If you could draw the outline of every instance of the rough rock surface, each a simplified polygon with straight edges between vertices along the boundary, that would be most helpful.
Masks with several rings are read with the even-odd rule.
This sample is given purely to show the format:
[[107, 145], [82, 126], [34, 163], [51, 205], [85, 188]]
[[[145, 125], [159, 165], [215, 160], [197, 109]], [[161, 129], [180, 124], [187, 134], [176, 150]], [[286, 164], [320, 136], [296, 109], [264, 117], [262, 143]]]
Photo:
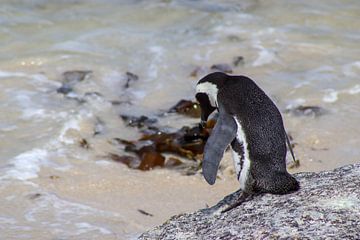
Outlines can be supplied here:
[[183, 214], [173, 217], [163, 224], [141, 235], [138, 239], [360, 239], [360, 164], [355, 164], [342, 167], [332, 171], [316, 173], [301, 173], [293, 175], [300, 181], [301, 189], [297, 192], [286, 195], [278, 195], [266, 194], [257, 196], [252, 200], [244, 203], [235, 209], [225, 213], [220, 213], [228, 204], [234, 202], [239, 195], [239, 191], [229, 195], [216, 205], [207, 209], [203, 209], [191, 214]]

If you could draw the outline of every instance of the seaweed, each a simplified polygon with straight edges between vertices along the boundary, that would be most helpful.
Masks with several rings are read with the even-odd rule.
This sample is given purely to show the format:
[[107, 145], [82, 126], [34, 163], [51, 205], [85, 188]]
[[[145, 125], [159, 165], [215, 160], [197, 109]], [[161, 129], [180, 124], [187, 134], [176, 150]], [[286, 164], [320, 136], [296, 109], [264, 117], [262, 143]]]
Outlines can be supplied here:
[[[157, 130], [150, 133], [143, 133], [141, 137], [137, 140], [132, 141], [119, 138], [113, 139], [118, 143], [124, 145], [124, 150], [135, 155], [133, 156], [121, 156], [114, 154], [110, 154], [109, 157], [115, 161], [125, 164], [129, 167], [135, 169], [139, 169], [144, 171], [149, 170], [155, 167], [166, 167], [170, 168], [181, 165], [183, 162], [180, 160], [171, 156], [167, 161], [163, 154], [170, 154], [175, 155], [194, 161], [201, 159], [206, 141], [214, 125], [214, 120], [210, 120], [204, 128], [197, 126], [190, 127], [185, 126], [176, 131], [168, 132], [164, 130], [160, 130], [154, 127], [153, 128]], [[139, 125], [143, 127], [147, 125]]]

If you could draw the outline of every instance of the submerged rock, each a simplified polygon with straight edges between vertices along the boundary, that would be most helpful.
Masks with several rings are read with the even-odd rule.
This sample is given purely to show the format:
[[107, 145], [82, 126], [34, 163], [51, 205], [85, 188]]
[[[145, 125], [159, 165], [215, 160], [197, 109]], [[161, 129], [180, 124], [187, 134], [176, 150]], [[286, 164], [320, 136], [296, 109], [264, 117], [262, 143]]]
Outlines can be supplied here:
[[124, 86], [124, 88], [129, 88], [131, 83], [138, 80], [139, 79], [138, 75], [135, 74], [130, 72], [126, 72], [126, 82]]
[[158, 120], [154, 118], [150, 118], [146, 116], [142, 116], [138, 117], [126, 115], [120, 115], [120, 116], [122, 119], [128, 126], [140, 128], [146, 127], [148, 128], [154, 125], [157, 121]]
[[216, 205], [210, 208], [200, 210], [194, 213], [177, 215], [173, 217], [160, 226], [141, 235], [138, 239], [360, 239], [360, 164], [355, 164], [342, 167], [334, 170], [317, 173], [300, 173], [293, 175], [300, 181], [301, 189], [295, 193], [284, 195], [263, 194], [255, 197], [251, 200], [228, 212], [221, 214], [221, 210], [238, 199], [240, 190], [226, 197]]
[[67, 94], [73, 91], [73, 87], [74, 87], [76, 83], [83, 81], [88, 75], [92, 73], [92, 71], [87, 71], [75, 70], [73, 71], [67, 71], [62, 74], [62, 86], [59, 88], [57, 90], [58, 93]]
[[235, 57], [234, 57], [232, 62], [235, 67], [240, 65], [244, 65], [245, 63], [244, 57], [242, 56], [237, 56]]
[[323, 115], [327, 113], [327, 112], [324, 108], [317, 106], [303, 106], [301, 105], [294, 108], [287, 109], [286, 108], [285, 113], [289, 113], [295, 116], [303, 116], [314, 117], [318, 117]]
[[213, 71], [218, 71], [226, 73], [231, 73], [233, 72], [232, 67], [228, 64], [215, 64], [213, 65], [209, 68]]

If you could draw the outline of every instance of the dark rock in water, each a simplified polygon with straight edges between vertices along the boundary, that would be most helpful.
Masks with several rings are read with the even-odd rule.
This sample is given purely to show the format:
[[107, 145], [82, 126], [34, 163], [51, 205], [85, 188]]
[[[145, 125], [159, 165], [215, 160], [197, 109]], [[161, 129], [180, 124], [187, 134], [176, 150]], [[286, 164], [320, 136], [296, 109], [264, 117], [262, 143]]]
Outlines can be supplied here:
[[104, 96], [99, 92], [93, 91], [95, 92], [86, 92], [84, 95], [84, 97], [90, 98], [94, 98], [97, 97], [101, 98]]
[[94, 136], [102, 134], [105, 130], [105, 122], [98, 117], [96, 117], [96, 121], [93, 129], [93, 134]]
[[66, 83], [72, 83], [74, 84], [83, 81], [88, 75], [92, 73], [92, 71], [87, 71], [76, 70], [72, 71], [67, 71], [63, 73], [63, 82]]
[[324, 108], [317, 106], [303, 106], [301, 105], [294, 108], [288, 109], [285, 110], [285, 113], [289, 113], [295, 116], [302, 116], [317, 117], [321, 116], [327, 113], [327, 112]]
[[65, 95], [73, 91], [73, 87], [74, 87], [76, 83], [83, 81], [92, 71], [82, 71], [77, 70], [73, 71], [67, 71], [62, 74], [62, 86], [59, 88], [57, 90], [58, 93], [61, 93]]
[[236, 35], [231, 35], [227, 36], [227, 39], [232, 42], [239, 42], [243, 40], [243, 39]]
[[29, 194], [28, 197], [29, 199], [33, 200], [38, 198], [42, 196], [43, 195], [39, 193], [35, 193], [33, 194]]
[[131, 101], [129, 100], [123, 100], [125, 101], [119, 100], [111, 100], [110, 103], [115, 106], [124, 104], [131, 105], [132, 105]]
[[244, 65], [243, 64], [245, 63], [244, 58], [243, 56], [237, 56], [233, 58], [233, 62], [232, 62], [234, 66]]
[[73, 91], [73, 86], [69, 84], [65, 83], [63, 83], [61, 87], [57, 89], [57, 92], [65, 95]]
[[137, 117], [133, 116], [124, 115], [120, 115], [120, 116], [123, 120], [128, 126], [141, 128], [144, 127], [149, 127], [154, 125], [157, 121], [157, 119], [153, 118], [151, 118], [144, 116]]
[[140, 78], [135, 74], [130, 72], [126, 72], [126, 82], [124, 86], [124, 88], [129, 88], [131, 83], [138, 80]]
[[201, 112], [200, 106], [197, 102], [193, 102], [189, 100], [185, 100], [181, 99], [177, 104], [170, 108], [168, 112], [171, 113], [175, 112], [181, 114], [191, 117], [196, 118], [200, 118]]
[[232, 73], [233, 71], [230, 65], [228, 64], [216, 64], [212, 65], [210, 69], [213, 71], [218, 71], [226, 73]]
[[299, 173], [293, 175], [300, 181], [301, 189], [295, 193], [284, 195], [265, 194], [257, 196], [225, 214], [220, 211], [238, 199], [240, 190], [226, 197], [216, 205], [210, 208], [200, 210], [194, 213], [177, 215], [171, 218], [163, 224], [141, 235], [138, 239], [360, 239], [360, 164], [355, 164], [342, 167], [334, 170], [317, 173]]

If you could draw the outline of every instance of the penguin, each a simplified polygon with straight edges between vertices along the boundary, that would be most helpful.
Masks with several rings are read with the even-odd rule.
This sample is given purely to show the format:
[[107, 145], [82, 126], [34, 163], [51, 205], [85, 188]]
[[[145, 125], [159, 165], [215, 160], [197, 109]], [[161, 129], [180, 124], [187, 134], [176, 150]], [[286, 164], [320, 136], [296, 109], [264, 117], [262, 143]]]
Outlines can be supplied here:
[[210, 114], [218, 110], [219, 116], [204, 148], [204, 153], [202, 165], [202, 169], [205, 180], [211, 185], [215, 183], [219, 165], [224, 153], [229, 145], [231, 149], [237, 178], [240, 184], [241, 193], [238, 200], [222, 212], [228, 211], [240, 205], [254, 196], [262, 193], [285, 194], [297, 191], [300, 187], [299, 182], [286, 171], [286, 157], [287, 151], [286, 144], [288, 140], [280, 112], [274, 103], [254, 81], [245, 76], [234, 76], [219, 72], [214, 72], [200, 79], [196, 86], [196, 98], [200, 105], [201, 111], [201, 120], [200, 125], [204, 126]]

